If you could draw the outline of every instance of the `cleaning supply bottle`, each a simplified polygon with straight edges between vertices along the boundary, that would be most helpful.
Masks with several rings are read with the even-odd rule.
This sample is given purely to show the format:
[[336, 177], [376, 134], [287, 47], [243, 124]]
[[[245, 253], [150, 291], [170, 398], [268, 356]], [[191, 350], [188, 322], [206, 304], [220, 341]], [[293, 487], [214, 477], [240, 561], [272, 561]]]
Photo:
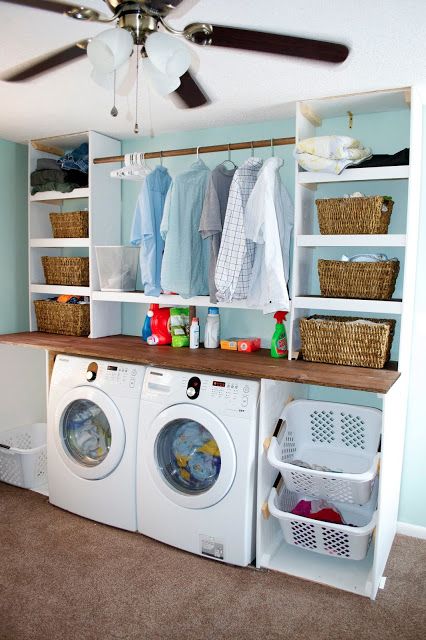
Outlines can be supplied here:
[[218, 348], [220, 345], [220, 324], [219, 309], [216, 307], [208, 307], [208, 314], [206, 319], [204, 339], [204, 348]]
[[151, 317], [151, 334], [147, 339], [147, 343], [150, 345], [169, 345], [172, 341], [172, 336], [170, 330], [170, 309], [166, 307], [160, 308], [159, 304], [151, 304], [152, 309], [148, 311], [147, 315]]
[[152, 335], [151, 324], [151, 319], [153, 315], [153, 305], [151, 304], [147, 313], [145, 319], [142, 330], [141, 336], [144, 341], [147, 341], [148, 337]]
[[284, 323], [287, 313], [283, 311], [279, 311], [274, 314], [274, 318], [276, 319], [276, 324], [273, 336], [271, 342], [271, 356], [275, 358], [288, 358], [288, 353], [287, 336], [285, 327]]
[[199, 326], [199, 322], [197, 317], [193, 317], [192, 322], [190, 328], [190, 339], [189, 346], [191, 349], [195, 349], [199, 348], [199, 332], [200, 334]]

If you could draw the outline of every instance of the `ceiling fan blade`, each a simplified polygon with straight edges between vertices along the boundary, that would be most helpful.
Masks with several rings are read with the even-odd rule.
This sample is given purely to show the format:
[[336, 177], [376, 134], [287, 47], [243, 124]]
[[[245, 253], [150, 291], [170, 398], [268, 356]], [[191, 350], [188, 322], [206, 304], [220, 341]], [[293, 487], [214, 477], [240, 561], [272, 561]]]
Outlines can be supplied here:
[[180, 78], [181, 82], [180, 86], [172, 93], [178, 95], [180, 99], [184, 104], [185, 107], [190, 108], [196, 108], [208, 104], [210, 101], [205, 93], [197, 83], [191, 73], [187, 70]]
[[17, 82], [33, 78], [41, 74], [86, 55], [86, 47], [89, 40], [84, 40], [62, 49], [30, 63], [25, 66], [12, 71], [1, 77], [2, 80], [10, 82]]
[[311, 59], [334, 63], [344, 62], [349, 53], [349, 49], [344, 44], [265, 32], [256, 31], [218, 25], [211, 25], [212, 33], [206, 41], [206, 34], [196, 34], [190, 39], [198, 44], [210, 44], [214, 46], [234, 48], [245, 50]]
[[98, 11], [78, 5], [69, 4], [65, 2], [54, 2], [47, 0], [0, 0], [9, 4], [14, 4], [29, 8], [34, 8], [67, 15], [80, 20], [86, 20], [97, 21], [98, 19], [103, 17]]

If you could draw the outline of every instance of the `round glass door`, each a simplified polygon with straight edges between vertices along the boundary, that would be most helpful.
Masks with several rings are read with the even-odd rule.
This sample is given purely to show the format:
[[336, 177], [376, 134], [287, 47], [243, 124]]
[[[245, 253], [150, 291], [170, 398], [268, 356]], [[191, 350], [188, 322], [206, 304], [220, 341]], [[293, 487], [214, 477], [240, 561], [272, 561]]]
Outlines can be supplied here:
[[210, 489], [218, 479], [221, 467], [221, 453], [216, 441], [208, 429], [194, 419], [179, 418], [168, 422], [158, 434], [156, 444], [156, 452], [157, 464], [167, 482], [175, 489], [187, 495], [200, 494]]
[[80, 464], [90, 467], [97, 466], [105, 460], [110, 450], [112, 437], [110, 424], [103, 410], [93, 401], [86, 399], [78, 399], [70, 404], [65, 411], [62, 420], [62, 436], [65, 448], [70, 456]]
[[174, 503], [182, 507], [193, 509], [209, 508], [224, 498], [232, 486], [236, 472], [236, 453], [232, 439], [223, 422], [215, 415], [205, 408], [184, 403], [170, 406], [159, 413], [154, 419], [149, 428], [142, 435], [142, 445], [146, 462], [156, 488]]

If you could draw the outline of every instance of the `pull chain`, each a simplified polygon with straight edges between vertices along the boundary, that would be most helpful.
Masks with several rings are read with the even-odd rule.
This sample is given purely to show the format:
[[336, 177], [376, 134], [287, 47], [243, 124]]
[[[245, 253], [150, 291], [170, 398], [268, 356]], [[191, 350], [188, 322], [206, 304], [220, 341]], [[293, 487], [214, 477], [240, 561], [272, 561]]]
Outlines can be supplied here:
[[118, 111], [115, 103], [116, 101], [116, 70], [114, 70], [113, 81], [113, 106], [111, 109], [110, 113], [112, 117], [116, 117], [118, 115]]
[[137, 44], [136, 49], [137, 53], [136, 68], [136, 91], [135, 112], [135, 118], [134, 133], [137, 134], [139, 133], [138, 116], [138, 104], [139, 82], [139, 48]]

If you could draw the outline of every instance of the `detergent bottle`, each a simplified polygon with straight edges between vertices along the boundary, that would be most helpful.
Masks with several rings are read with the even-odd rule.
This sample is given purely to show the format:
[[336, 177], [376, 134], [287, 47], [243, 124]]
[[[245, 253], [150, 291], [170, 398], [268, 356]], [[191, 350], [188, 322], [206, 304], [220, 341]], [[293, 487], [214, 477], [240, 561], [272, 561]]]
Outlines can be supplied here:
[[172, 338], [170, 330], [170, 309], [166, 307], [161, 309], [158, 304], [152, 304], [150, 309], [147, 314], [151, 319], [151, 334], [147, 339], [147, 343], [150, 345], [167, 345], [171, 344]]
[[284, 323], [287, 313], [283, 311], [277, 311], [274, 315], [276, 322], [275, 330], [271, 342], [271, 356], [275, 358], [288, 358], [288, 354], [287, 337], [286, 331]]
[[151, 319], [153, 315], [153, 306], [155, 306], [151, 304], [147, 313], [145, 319], [142, 330], [141, 337], [144, 341], [147, 341], [148, 337], [152, 335], [151, 324]]

